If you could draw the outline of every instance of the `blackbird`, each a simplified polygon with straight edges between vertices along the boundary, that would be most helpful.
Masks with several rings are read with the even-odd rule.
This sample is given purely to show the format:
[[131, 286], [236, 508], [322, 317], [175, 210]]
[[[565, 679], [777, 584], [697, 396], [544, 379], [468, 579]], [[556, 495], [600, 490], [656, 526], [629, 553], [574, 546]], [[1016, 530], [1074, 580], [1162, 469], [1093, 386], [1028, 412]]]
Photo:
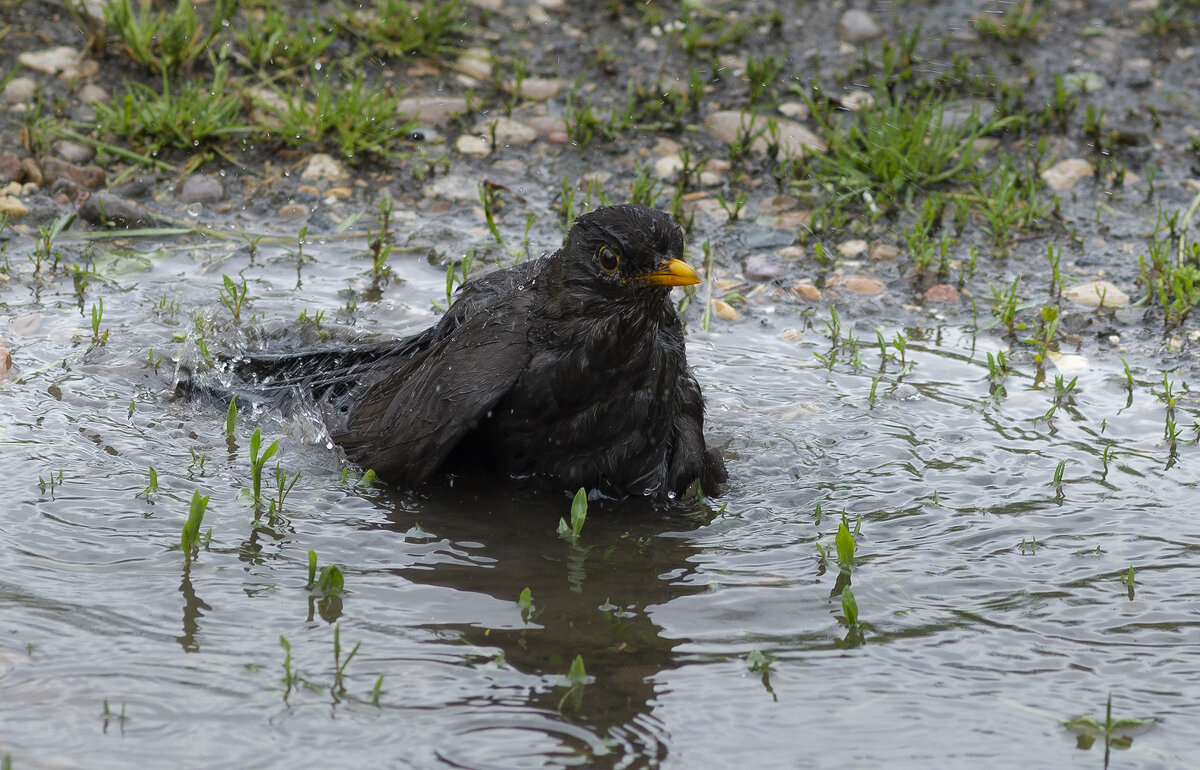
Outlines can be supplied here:
[[687, 366], [681, 321], [669, 298], [670, 287], [699, 283], [701, 277], [682, 260], [683, 234], [669, 214], [637, 205], [615, 205], [578, 216], [557, 253], [473, 278], [462, 284], [456, 299], [437, 324], [407, 339], [329, 350], [242, 356], [226, 361], [226, 367], [243, 386], [231, 388], [242, 399], [286, 401], [311, 398], [321, 411], [331, 437], [351, 459], [397, 485], [414, 487], [451, 462], [455, 468], [489, 467], [514, 477], [542, 477], [571, 489], [582, 486], [609, 496], [681, 496], [697, 480], [705, 494], [714, 494], [727, 477], [720, 454], [706, 445], [703, 433], [704, 402], [699, 385]]

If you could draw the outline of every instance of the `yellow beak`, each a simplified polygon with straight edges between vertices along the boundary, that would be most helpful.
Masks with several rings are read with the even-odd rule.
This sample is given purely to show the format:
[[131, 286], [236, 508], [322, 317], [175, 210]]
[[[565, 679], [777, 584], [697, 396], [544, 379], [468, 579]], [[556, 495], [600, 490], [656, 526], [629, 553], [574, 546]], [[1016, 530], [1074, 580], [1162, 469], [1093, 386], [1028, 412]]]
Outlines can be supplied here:
[[654, 286], [683, 286], [697, 284], [702, 280], [699, 274], [690, 266], [681, 260], [677, 259], [671, 259], [657, 267], [658, 269], [641, 277], [641, 282]]

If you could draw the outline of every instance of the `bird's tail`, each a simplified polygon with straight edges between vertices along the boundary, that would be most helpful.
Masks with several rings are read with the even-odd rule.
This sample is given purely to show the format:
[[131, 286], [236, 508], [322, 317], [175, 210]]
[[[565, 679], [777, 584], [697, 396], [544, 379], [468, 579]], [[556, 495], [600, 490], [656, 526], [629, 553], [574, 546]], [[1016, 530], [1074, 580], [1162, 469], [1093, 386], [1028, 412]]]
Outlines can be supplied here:
[[410, 339], [345, 346], [333, 349], [314, 349], [297, 351], [244, 353], [208, 356], [198, 345], [190, 345], [181, 357], [176, 369], [172, 391], [178, 395], [224, 405], [234, 398], [242, 405], [259, 404], [284, 409], [297, 402], [329, 403], [370, 379], [370, 375], [388, 367], [388, 362], [408, 356], [415, 341]]

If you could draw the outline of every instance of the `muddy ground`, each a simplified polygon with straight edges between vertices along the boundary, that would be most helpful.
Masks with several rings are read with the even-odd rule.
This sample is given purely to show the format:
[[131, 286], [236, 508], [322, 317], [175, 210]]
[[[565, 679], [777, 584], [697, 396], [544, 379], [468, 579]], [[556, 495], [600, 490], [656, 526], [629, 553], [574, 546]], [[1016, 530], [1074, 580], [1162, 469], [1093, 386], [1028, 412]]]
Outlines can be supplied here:
[[[1109, 280], [1138, 303], [1147, 293], [1137, 265], [1164, 212], [1183, 212], [1196, 191], [1199, 59], [1193, 46], [1198, 11], [1191, 3], [1059, 2], [1024, 4], [1034, 23], [1015, 41], [984, 33], [981, 23], [1021, 8], [1008, 3], [918, 2], [894, 3], [607, 3], [594, 7], [548, 1], [469, 3], [435, 58], [365, 56], [354, 37], [328, 23], [336, 38], [321, 56], [326, 67], [348, 57], [365, 78], [403, 96], [414, 123], [382, 153], [341, 154], [331, 142], [298, 147], [265, 130], [138, 158], [149, 143], [97, 127], [95, 100], [118, 103], [132, 82], [159, 88], [156, 76], [126, 55], [119, 39], [60, 3], [4, 3], [0, 70], [10, 80], [0, 130], [13, 205], [5, 238], [8, 278], [30, 272], [25, 255], [39, 230], [77, 207], [84, 213], [67, 234], [109, 223], [137, 227], [199, 226], [284, 237], [379, 233], [379, 202], [393, 198], [392, 239], [443, 264], [473, 253], [476, 267], [553, 249], [571, 209], [628, 199], [640, 173], [660, 186], [648, 199], [682, 214], [696, 261], [706, 239], [715, 247], [719, 323], [750, 321], [778, 308], [840, 306], [850, 320], [881, 314], [918, 324], [929, 313], [976, 318], [981, 325], [994, 324], [991, 297], [1021, 274], [1020, 300], [1030, 307], [1051, 299], [1046, 244], [1063, 249], [1062, 270], [1068, 281]], [[892, 81], [895, 91], [931, 92], [947, 100], [947, 124], [1016, 94], [1026, 115], [1054, 102], [1057, 76], [1077, 101], [1061, 121], [1025, 122], [990, 134], [980, 165], [1012, 157], [1046, 174], [1061, 161], [1075, 162], [1041, 192], [1053, 205], [998, 250], [977, 214], [956, 230], [941, 272], [915, 269], [906, 236], [925, 197], [936, 192], [961, 193], [954, 184], [907, 190], [905, 199], [878, 214], [858, 189], [779, 170], [781, 155], [732, 149], [711, 124], [714, 113], [751, 110], [816, 132], [783, 150], [810, 159], [823, 127], [809, 115], [805, 95], [828, 99], [836, 115], [848, 120], [870, 94], [886, 47], [909, 51], [910, 75]], [[1187, 325], [1164, 323], [1162, 308], [1094, 309], [1066, 302], [1056, 347], [1077, 350], [1084, 340], [1162, 347], [1168, 356], [1190, 345]], [[264, 79], [310, 78], [302, 67], [263, 73], [233, 59], [244, 102], [237, 123], [266, 126], [254, 96]], [[627, 124], [588, 136], [578, 127], [583, 103], [602, 121], [635, 102]], [[17, 56], [69, 45], [66, 63], [23, 67]], [[779, 69], [757, 90], [747, 77], [748, 64], [773, 57]], [[479, 182], [492, 190], [501, 249], [485, 225]], [[211, 79], [214, 59], [201, 58], [171, 81]], [[329, 19], [336, 9], [296, 5], [296, 18]], [[62, 263], [87, 262], [82, 244], [67, 244]], [[1103, 132], [1087, 131], [1087, 112], [1103, 109]], [[979, 252], [970, 276], [962, 268], [972, 246]], [[680, 147], [690, 154], [693, 169], [680, 172]], [[32, 94], [11, 88], [22, 77], [32, 80]], [[689, 79], [703, 79], [701, 98]]]

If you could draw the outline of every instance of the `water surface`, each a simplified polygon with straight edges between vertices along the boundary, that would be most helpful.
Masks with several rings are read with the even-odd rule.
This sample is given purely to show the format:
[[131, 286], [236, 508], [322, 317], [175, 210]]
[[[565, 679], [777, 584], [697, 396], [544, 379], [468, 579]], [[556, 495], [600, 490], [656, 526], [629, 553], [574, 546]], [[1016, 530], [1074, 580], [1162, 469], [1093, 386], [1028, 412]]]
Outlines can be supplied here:
[[[264, 249], [252, 259], [243, 243], [196, 241], [153, 247], [131, 240], [140, 257], [104, 267], [79, 303], [69, 280], [17, 275], [0, 293], [17, 371], [0, 389], [0, 468], [8, 488], [0, 524], [0, 748], [19, 767], [239, 766], [590, 767], [800, 767], [1103, 766], [1103, 741], [1084, 751], [1063, 722], [1086, 714], [1101, 720], [1110, 693], [1115, 717], [1154, 718], [1114, 760], [1122, 767], [1189, 767], [1200, 742], [1200, 532], [1195, 516], [1195, 405], [1177, 373], [1176, 446], [1163, 439], [1166, 412], [1161, 371], [1134, 364], [1130, 387], [1116, 352], [1092, 343], [1061, 364], [1078, 383], [1050, 418], [1057, 369], [1038, 374], [1020, 353], [1000, 395], [988, 377], [987, 354], [1013, 347], [993, 334], [910, 312], [843, 313], [842, 324], [861, 340], [905, 334], [905, 362], [864, 345], [857, 368], [844, 346], [825, 367], [832, 343], [822, 321], [788, 302], [705, 332], [690, 310], [688, 353], [708, 399], [708, 433], [725, 451], [732, 480], [723, 497], [657, 509], [643, 501], [594, 502], [579, 545], [554, 533], [570, 496], [467, 478], [444, 479], [414, 493], [358, 485], [312, 419], [244, 413], [230, 439], [221, 412], [171, 397], [172, 358], [195, 353], [195, 313], [213, 346], [255, 345], [262, 328], [294, 327], [301, 308], [336, 335], [414, 331], [437, 317], [430, 300], [444, 301], [445, 272], [414, 253], [393, 257], [393, 280], [372, 285], [369, 262], [338, 241], [308, 243], [299, 269], [294, 251]], [[280, 443], [279, 465], [302, 474], [279, 516], [256, 516], [238, 493], [250, 484], [248, 442], [254, 428]], [[213, 540], [189, 566], [179, 548], [180, 531], [194, 490], [212, 496], [204, 523]], [[309, 549], [344, 571], [346, 593], [337, 601], [306, 590]], [[217, 298], [223, 276], [242, 274], [253, 298], [239, 330]], [[831, 548], [842, 516], [859, 535], [851, 573], [822, 558], [817, 545]], [[857, 597], [864, 641], [854, 645], [837, 594], [849, 583]], [[103, 296], [107, 343], [93, 345], [89, 310]], [[578, 655], [589, 683], [571, 690], [566, 675]], [[335, 629], [342, 660], [360, 644], [337, 681]], [[533, 612], [524, 618], [517, 597], [530, 588]], [[159, 490], [144, 496], [150, 465], [157, 470]], [[290, 688], [281, 636], [290, 644]], [[751, 670], [752, 652], [770, 663]], [[1121, 581], [1133, 565], [1134, 590]]]

